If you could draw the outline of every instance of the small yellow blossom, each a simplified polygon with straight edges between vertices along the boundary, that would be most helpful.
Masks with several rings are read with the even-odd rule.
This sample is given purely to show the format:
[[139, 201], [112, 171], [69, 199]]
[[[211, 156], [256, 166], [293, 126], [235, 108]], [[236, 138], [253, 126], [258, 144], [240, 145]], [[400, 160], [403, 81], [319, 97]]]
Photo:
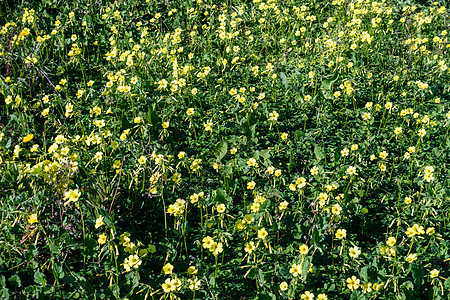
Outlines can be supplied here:
[[342, 239], [346, 237], [346, 230], [344, 229], [338, 229], [335, 234], [335, 237], [338, 239]]
[[34, 135], [33, 134], [29, 134], [23, 138], [23, 142], [25, 143], [31, 141], [34, 137]]
[[164, 265], [163, 268], [163, 272], [167, 275], [168, 275], [172, 274], [172, 271], [174, 267], [172, 264], [168, 263]]
[[28, 220], [27, 220], [30, 225], [34, 224], [34, 223], [38, 222], [37, 215], [38, 214], [31, 214], [28, 218]]
[[103, 234], [99, 235], [99, 236], [98, 240], [97, 240], [100, 245], [102, 245], [106, 243], [107, 238], [105, 234]]

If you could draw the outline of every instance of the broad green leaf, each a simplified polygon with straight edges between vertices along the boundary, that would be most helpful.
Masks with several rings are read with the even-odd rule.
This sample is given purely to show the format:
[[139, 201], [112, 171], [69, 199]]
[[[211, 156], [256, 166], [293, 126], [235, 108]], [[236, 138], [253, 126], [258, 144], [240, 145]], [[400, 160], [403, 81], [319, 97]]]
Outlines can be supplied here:
[[216, 162], [220, 162], [225, 156], [227, 153], [228, 149], [228, 145], [226, 141], [223, 140], [218, 143], [217, 143], [213, 149], [213, 152], [216, 158]]

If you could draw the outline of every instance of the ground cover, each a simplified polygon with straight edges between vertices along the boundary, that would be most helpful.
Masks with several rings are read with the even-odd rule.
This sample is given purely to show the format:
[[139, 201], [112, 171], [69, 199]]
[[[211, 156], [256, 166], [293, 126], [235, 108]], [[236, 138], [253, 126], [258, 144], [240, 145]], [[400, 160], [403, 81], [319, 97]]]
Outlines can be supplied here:
[[446, 1], [431, 2], [354, 0], [312, 1], [159, 1], [43, 0], [0, 3], [0, 294], [2, 299], [414, 299], [450, 299], [449, 173], [450, 147], [449, 15]]

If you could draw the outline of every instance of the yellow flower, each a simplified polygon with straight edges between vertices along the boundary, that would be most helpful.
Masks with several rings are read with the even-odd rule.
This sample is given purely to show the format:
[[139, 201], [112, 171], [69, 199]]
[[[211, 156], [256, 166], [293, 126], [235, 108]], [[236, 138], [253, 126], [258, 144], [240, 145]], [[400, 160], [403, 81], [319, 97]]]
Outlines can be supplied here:
[[273, 122], [277, 121], [279, 116], [279, 115], [276, 111], [272, 111], [269, 115], [269, 120]]
[[434, 269], [430, 271], [430, 278], [435, 278], [439, 276], [440, 271], [436, 269]]
[[116, 169], [120, 167], [121, 163], [119, 160], [115, 160], [113, 163], [112, 167]]
[[96, 153], [93, 159], [94, 160], [97, 162], [100, 162], [98, 161], [102, 160], [103, 156], [103, 153], [99, 151], [97, 152]]
[[282, 282], [280, 285], [280, 290], [282, 291], [286, 291], [288, 288], [288, 283], [286, 282]]
[[107, 238], [105, 234], [103, 234], [99, 235], [99, 236], [98, 240], [97, 240], [100, 245], [102, 245], [106, 243]]
[[290, 204], [285, 200], [286, 201], [284, 201], [280, 203], [278, 208], [279, 208], [280, 211], [282, 211], [286, 210], [288, 205]]
[[246, 252], [250, 254], [253, 252], [256, 247], [253, 241], [251, 241], [247, 243], [246, 244], [244, 249], [245, 251]]
[[189, 289], [193, 291], [195, 290], [199, 290], [201, 286], [201, 281], [196, 277], [194, 277], [191, 279], [192, 278], [188, 279], [188, 281]]
[[359, 288], [360, 280], [358, 279], [354, 276], [350, 277], [352, 278], [347, 278], [346, 283], [347, 281], [347, 286], [350, 290], [354, 290]]
[[34, 135], [33, 134], [29, 134], [23, 138], [23, 142], [25, 143], [31, 141], [34, 137]]
[[204, 126], [205, 131], [213, 133], [212, 132], [212, 128], [213, 124], [212, 120], [208, 120], [207, 122], [203, 124]]
[[371, 118], [371, 114], [368, 112], [364, 112], [362, 115], [363, 120], [369, 120]]
[[224, 204], [218, 204], [216, 208], [217, 212], [221, 213], [225, 212], [226, 207], [225, 206]]
[[338, 239], [342, 239], [346, 237], [346, 230], [344, 229], [338, 229], [336, 232], [335, 237]]
[[81, 193], [77, 190], [79, 189], [73, 189], [75, 190], [70, 189], [64, 193], [64, 200], [68, 200], [64, 203], [64, 206], [68, 205], [71, 202], [76, 202], [79, 198], [81, 195]]
[[266, 229], [264, 228], [260, 229], [258, 231], [258, 238], [263, 240], [267, 237], [268, 233]]
[[435, 228], [433, 227], [429, 227], [428, 229], [427, 227], [426, 234], [429, 235], [433, 235], [435, 232]]
[[44, 109], [41, 113], [41, 115], [45, 117], [46, 116], [48, 116], [49, 112], [49, 108]]
[[252, 182], [248, 182], [247, 185], [247, 189], [252, 190], [255, 188], [256, 184], [254, 181], [250, 181]]
[[300, 177], [296, 179], [296, 183], [298, 188], [300, 189], [304, 187], [306, 184], [306, 179], [304, 177]]
[[406, 257], [406, 261], [409, 263], [412, 263], [417, 260], [417, 254], [410, 254]]
[[162, 285], [162, 287], [165, 293], [169, 293], [176, 290], [175, 280], [169, 278], [168, 277]]
[[147, 158], [144, 156], [140, 156], [139, 160], [138, 158], [138, 163], [142, 165], [146, 163]]
[[348, 156], [349, 152], [348, 148], [343, 148], [345, 149], [341, 150], [341, 156]]
[[362, 285], [362, 289], [363, 293], [371, 292], [372, 290], [372, 283], [368, 282], [367, 282]]
[[250, 158], [247, 162], [247, 165], [251, 167], [256, 166], [257, 166], [257, 163], [255, 159], [254, 158]]
[[405, 233], [408, 237], [414, 237], [412, 236], [416, 235], [416, 233], [414, 229], [410, 227], [408, 227]]
[[396, 243], [396, 239], [393, 237], [389, 237], [386, 242], [386, 243], [388, 246], [393, 247]]
[[215, 241], [209, 249], [210, 253], [211, 251], [214, 256], [217, 256], [218, 254], [223, 252], [223, 244], [221, 242], [217, 243]]
[[418, 132], [418, 134], [420, 137], [424, 137], [426, 134], [426, 130], [422, 128], [422, 130], [421, 128]]
[[194, 108], [189, 108], [186, 113], [189, 117], [190, 116], [194, 114]]
[[318, 174], [319, 170], [320, 169], [316, 166], [314, 166], [310, 171], [311, 175], [313, 175], [313, 176]]
[[293, 264], [290, 269], [289, 272], [295, 277], [297, 277], [301, 272], [301, 265], [295, 264]]
[[96, 220], [95, 227], [96, 229], [102, 226], [102, 225], [106, 225], [105, 224], [103, 220], [103, 216], [100, 215]]
[[314, 298], [314, 294], [308, 291], [304, 291], [306, 292], [301, 295], [301, 299], [308, 300], [313, 300]]
[[332, 213], [336, 215], [339, 215], [342, 210], [342, 207], [338, 204], [336, 204], [332, 206]]
[[38, 222], [37, 215], [38, 214], [31, 214], [28, 218], [28, 220], [27, 220], [30, 225], [34, 224], [34, 223]]
[[163, 272], [167, 275], [173, 274], [172, 273], [172, 269], [173, 271], [174, 266], [169, 263], [168, 263], [164, 265], [163, 268]]
[[302, 244], [304, 245], [301, 245], [299, 251], [300, 249], [300, 254], [304, 255], [308, 255], [307, 254], [309, 250], [308, 246], [306, 244]]
[[203, 245], [202, 243], [203, 248], [208, 249], [210, 249], [212, 246], [214, 242], [214, 240], [209, 236], [207, 236], [202, 239]]
[[352, 258], [357, 258], [361, 253], [361, 252], [357, 246], [355, 246], [349, 249], [349, 256]]
[[316, 296], [318, 297], [315, 299], [320, 300], [328, 300], [328, 297], [324, 294], [323, 293]]
[[354, 175], [358, 175], [356, 171], [356, 167], [352, 166], [349, 166], [346, 171], [347, 174], [351, 176]]

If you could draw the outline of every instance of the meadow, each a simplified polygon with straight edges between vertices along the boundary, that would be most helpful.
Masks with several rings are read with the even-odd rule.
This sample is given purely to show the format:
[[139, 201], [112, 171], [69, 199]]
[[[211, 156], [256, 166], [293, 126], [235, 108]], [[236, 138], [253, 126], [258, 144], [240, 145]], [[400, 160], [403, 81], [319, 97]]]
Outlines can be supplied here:
[[0, 1], [0, 299], [356, 299], [450, 299], [450, 78], [449, 1], [401, 0], [179, 0], [76, 0], [8, 1]]

